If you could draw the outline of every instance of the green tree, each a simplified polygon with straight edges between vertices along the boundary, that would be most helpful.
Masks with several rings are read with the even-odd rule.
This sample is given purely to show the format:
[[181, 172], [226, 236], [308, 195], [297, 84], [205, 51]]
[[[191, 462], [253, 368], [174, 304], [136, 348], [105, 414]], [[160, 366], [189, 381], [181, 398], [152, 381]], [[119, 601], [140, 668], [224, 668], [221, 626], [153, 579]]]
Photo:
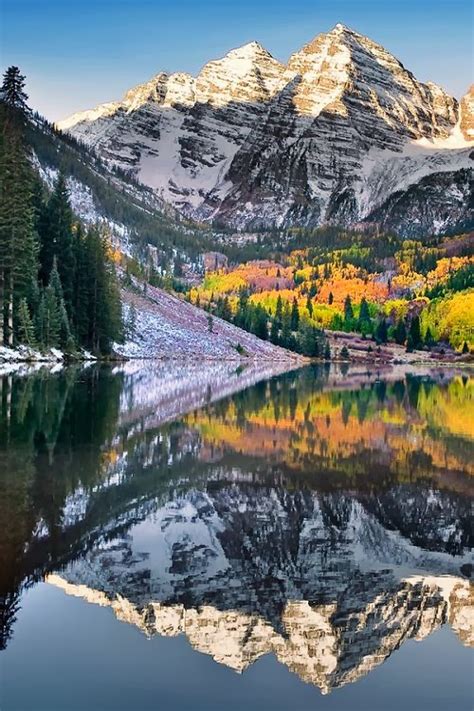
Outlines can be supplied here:
[[383, 344], [387, 343], [388, 337], [388, 328], [386, 319], [382, 317], [378, 322], [375, 331], [375, 339], [378, 344]]
[[257, 305], [253, 312], [251, 328], [252, 332], [261, 339], [266, 340], [268, 337], [268, 318], [266, 310], [260, 305]]
[[19, 342], [33, 349], [37, 345], [34, 326], [26, 298], [23, 297], [19, 302], [18, 315], [18, 338]]
[[344, 319], [345, 323], [349, 330], [350, 330], [353, 324], [354, 318], [354, 314], [351, 300], [350, 295], [347, 295], [344, 304]]
[[73, 243], [72, 211], [70, 206], [69, 197], [64, 175], [60, 173], [56, 181], [53, 192], [46, 206], [40, 224], [40, 238], [41, 242], [40, 257], [41, 268], [40, 275], [44, 284], [49, 283], [49, 276], [53, 267], [54, 256], [57, 258], [58, 266], [64, 297], [67, 312], [69, 316], [73, 316], [75, 271], [75, 252]]
[[26, 104], [27, 97], [24, 91], [24, 78], [16, 67], [10, 67], [5, 73], [1, 89], [0, 116], [0, 325], [0, 344], [6, 341], [12, 347], [18, 326], [17, 318], [20, 301], [24, 297], [31, 307], [36, 293], [35, 288], [37, 268], [37, 242], [34, 227], [34, 214], [32, 198], [33, 176], [29, 153], [25, 138], [25, 129], [26, 119], [29, 109]]
[[290, 321], [291, 321], [291, 331], [297, 331], [298, 329], [300, 318], [298, 305], [296, 297], [293, 298]]
[[278, 329], [282, 329], [283, 304], [281, 296], [282, 295], [278, 295], [274, 317], [274, 321], [276, 322], [276, 326]]
[[423, 344], [421, 335], [420, 322], [419, 315], [414, 315], [411, 320], [407, 340], [407, 350], [411, 351], [412, 350], [421, 348]]
[[372, 326], [369, 308], [367, 301], [363, 296], [360, 303], [359, 317], [357, 325], [357, 330], [364, 335], [368, 335], [371, 331], [371, 326]]
[[36, 321], [36, 337], [41, 348], [48, 349], [59, 346], [61, 323], [61, 315], [56, 295], [53, 287], [49, 284], [43, 291], [41, 296]]
[[397, 322], [393, 332], [393, 336], [396, 343], [402, 345], [406, 342], [407, 334], [405, 323], [401, 317]]
[[288, 303], [286, 301], [283, 309], [282, 320], [282, 324], [280, 340], [282, 346], [286, 348], [291, 348], [291, 337], [292, 333], [291, 324], [291, 311]]

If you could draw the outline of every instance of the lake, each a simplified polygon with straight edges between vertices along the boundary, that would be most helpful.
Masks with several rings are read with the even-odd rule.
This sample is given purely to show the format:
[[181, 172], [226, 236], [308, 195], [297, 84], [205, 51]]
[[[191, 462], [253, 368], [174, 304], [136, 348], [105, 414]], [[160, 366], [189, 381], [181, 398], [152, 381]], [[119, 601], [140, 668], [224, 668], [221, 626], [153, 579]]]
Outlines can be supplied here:
[[472, 503], [474, 464], [474, 378], [466, 371], [377, 372], [315, 365], [284, 372], [286, 365], [239, 365], [229, 362], [190, 364], [133, 362], [117, 365], [29, 371], [0, 376], [0, 706], [2, 711], [211, 710], [310, 710], [471, 709], [474, 620]]

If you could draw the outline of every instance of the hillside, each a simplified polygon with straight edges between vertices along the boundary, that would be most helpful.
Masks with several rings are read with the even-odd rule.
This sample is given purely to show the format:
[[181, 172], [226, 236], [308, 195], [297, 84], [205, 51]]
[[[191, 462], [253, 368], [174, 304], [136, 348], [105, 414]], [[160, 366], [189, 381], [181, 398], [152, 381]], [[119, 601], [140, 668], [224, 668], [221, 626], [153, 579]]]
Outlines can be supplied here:
[[133, 308], [133, 325], [128, 327], [125, 344], [116, 344], [114, 349], [117, 354], [125, 357], [142, 358], [170, 358], [216, 360], [232, 360], [241, 361], [249, 359], [280, 361], [303, 361], [301, 357], [261, 339], [215, 316], [210, 317], [206, 312], [161, 289], [146, 285], [146, 295], [129, 290], [122, 290], [122, 298], [124, 305], [125, 321], [129, 323]]
[[248, 230], [328, 224], [347, 225], [374, 221], [404, 235], [469, 228], [473, 222], [472, 88], [460, 103], [433, 82], [422, 83], [384, 47], [340, 23], [330, 31], [317, 36], [282, 64], [257, 42], [252, 42], [206, 64], [196, 77], [183, 73], [158, 73], [151, 80], [129, 90], [122, 99], [74, 115], [59, 123], [60, 127], [93, 148], [107, 164], [127, 170], [185, 216], [236, 229]]
[[146, 258], [148, 246], [159, 247], [168, 257], [173, 255], [173, 251], [180, 250], [191, 258], [196, 258], [199, 253], [213, 244], [209, 231], [200, 228], [195, 224], [182, 218], [172, 206], [166, 203], [151, 189], [136, 180], [129, 172], [108, 165], [90, 148], [57, 130], [38, 115], [27, 126], [27, 141], [32, 150], [35, 167], [45, 185], [51, 189], [60, 171], [65, 175], [70, 196], [71, 206], [76, 216], [86, 224], [104, 223], [116, 244], [124, 251]]

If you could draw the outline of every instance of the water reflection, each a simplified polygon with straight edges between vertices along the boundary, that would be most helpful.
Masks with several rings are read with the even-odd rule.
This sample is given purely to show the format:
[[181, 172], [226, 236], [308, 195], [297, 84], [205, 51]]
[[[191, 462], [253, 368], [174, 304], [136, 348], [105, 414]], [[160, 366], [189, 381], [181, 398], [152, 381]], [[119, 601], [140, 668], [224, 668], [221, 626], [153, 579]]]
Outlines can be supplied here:
[[462, 374], [396, 375], [382, 378], [362, 372], [337, 373], [325, 368], [309, 367], [250, 385], [262, 375], [255, 366], [237, 373], [234, 366], [223, 364], [185, 374], [182, 368], [128, 365], [118, 368], [69, 369], [60, 374], [3, 379], [0, 460], [0, 521], [5, 534], [0, 541], [1, 641], [4, 647], [13, 633], [21, 590], [43, 577], [66, 592], [113, 609], [117, 617], [135, 625], [148, 635], [186, 635], [194, 648], [240, 672], [262, 655], [272, 651], [282, 664], [324, 691], [354, 681], [382, 662], [408, 638], [420, 639], [447, 622], [464, 645], [473, 644], [471, 504], [474, 444], [474, 380]]

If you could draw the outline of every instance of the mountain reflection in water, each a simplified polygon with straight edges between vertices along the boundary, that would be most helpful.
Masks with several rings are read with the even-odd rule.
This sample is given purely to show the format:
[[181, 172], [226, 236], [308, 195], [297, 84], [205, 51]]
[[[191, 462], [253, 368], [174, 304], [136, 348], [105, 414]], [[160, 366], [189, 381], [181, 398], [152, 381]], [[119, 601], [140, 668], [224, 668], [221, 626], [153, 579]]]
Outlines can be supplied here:
[[5, 648], [14, 633], [22, 590], [43, 578], [72, 595], [112, 608], [117, 618], [135, 625], [147, 635], [186, 635], [193, 648], [240, 672], [269, 651], [293, 672], [325, 692], [359, 678], [381, 663], [407, 639], [422, 639], [446, 622], [464, 645], [473, 645], [472, 533], [471, 516], [474, 451], [474, 378], [448, 371], [423, 376], [405, 375], [383, 379], [349, 371], [346, 375], [315, 365], [271, 378], [252, 366], [235, 373], [235, 364], [196, 369], [191, 373], [169, 366], [127, 364], [117, 368], [68, 369], [58, 374], [3, 378], [0, 441], [0, 545], [1, 643]]

